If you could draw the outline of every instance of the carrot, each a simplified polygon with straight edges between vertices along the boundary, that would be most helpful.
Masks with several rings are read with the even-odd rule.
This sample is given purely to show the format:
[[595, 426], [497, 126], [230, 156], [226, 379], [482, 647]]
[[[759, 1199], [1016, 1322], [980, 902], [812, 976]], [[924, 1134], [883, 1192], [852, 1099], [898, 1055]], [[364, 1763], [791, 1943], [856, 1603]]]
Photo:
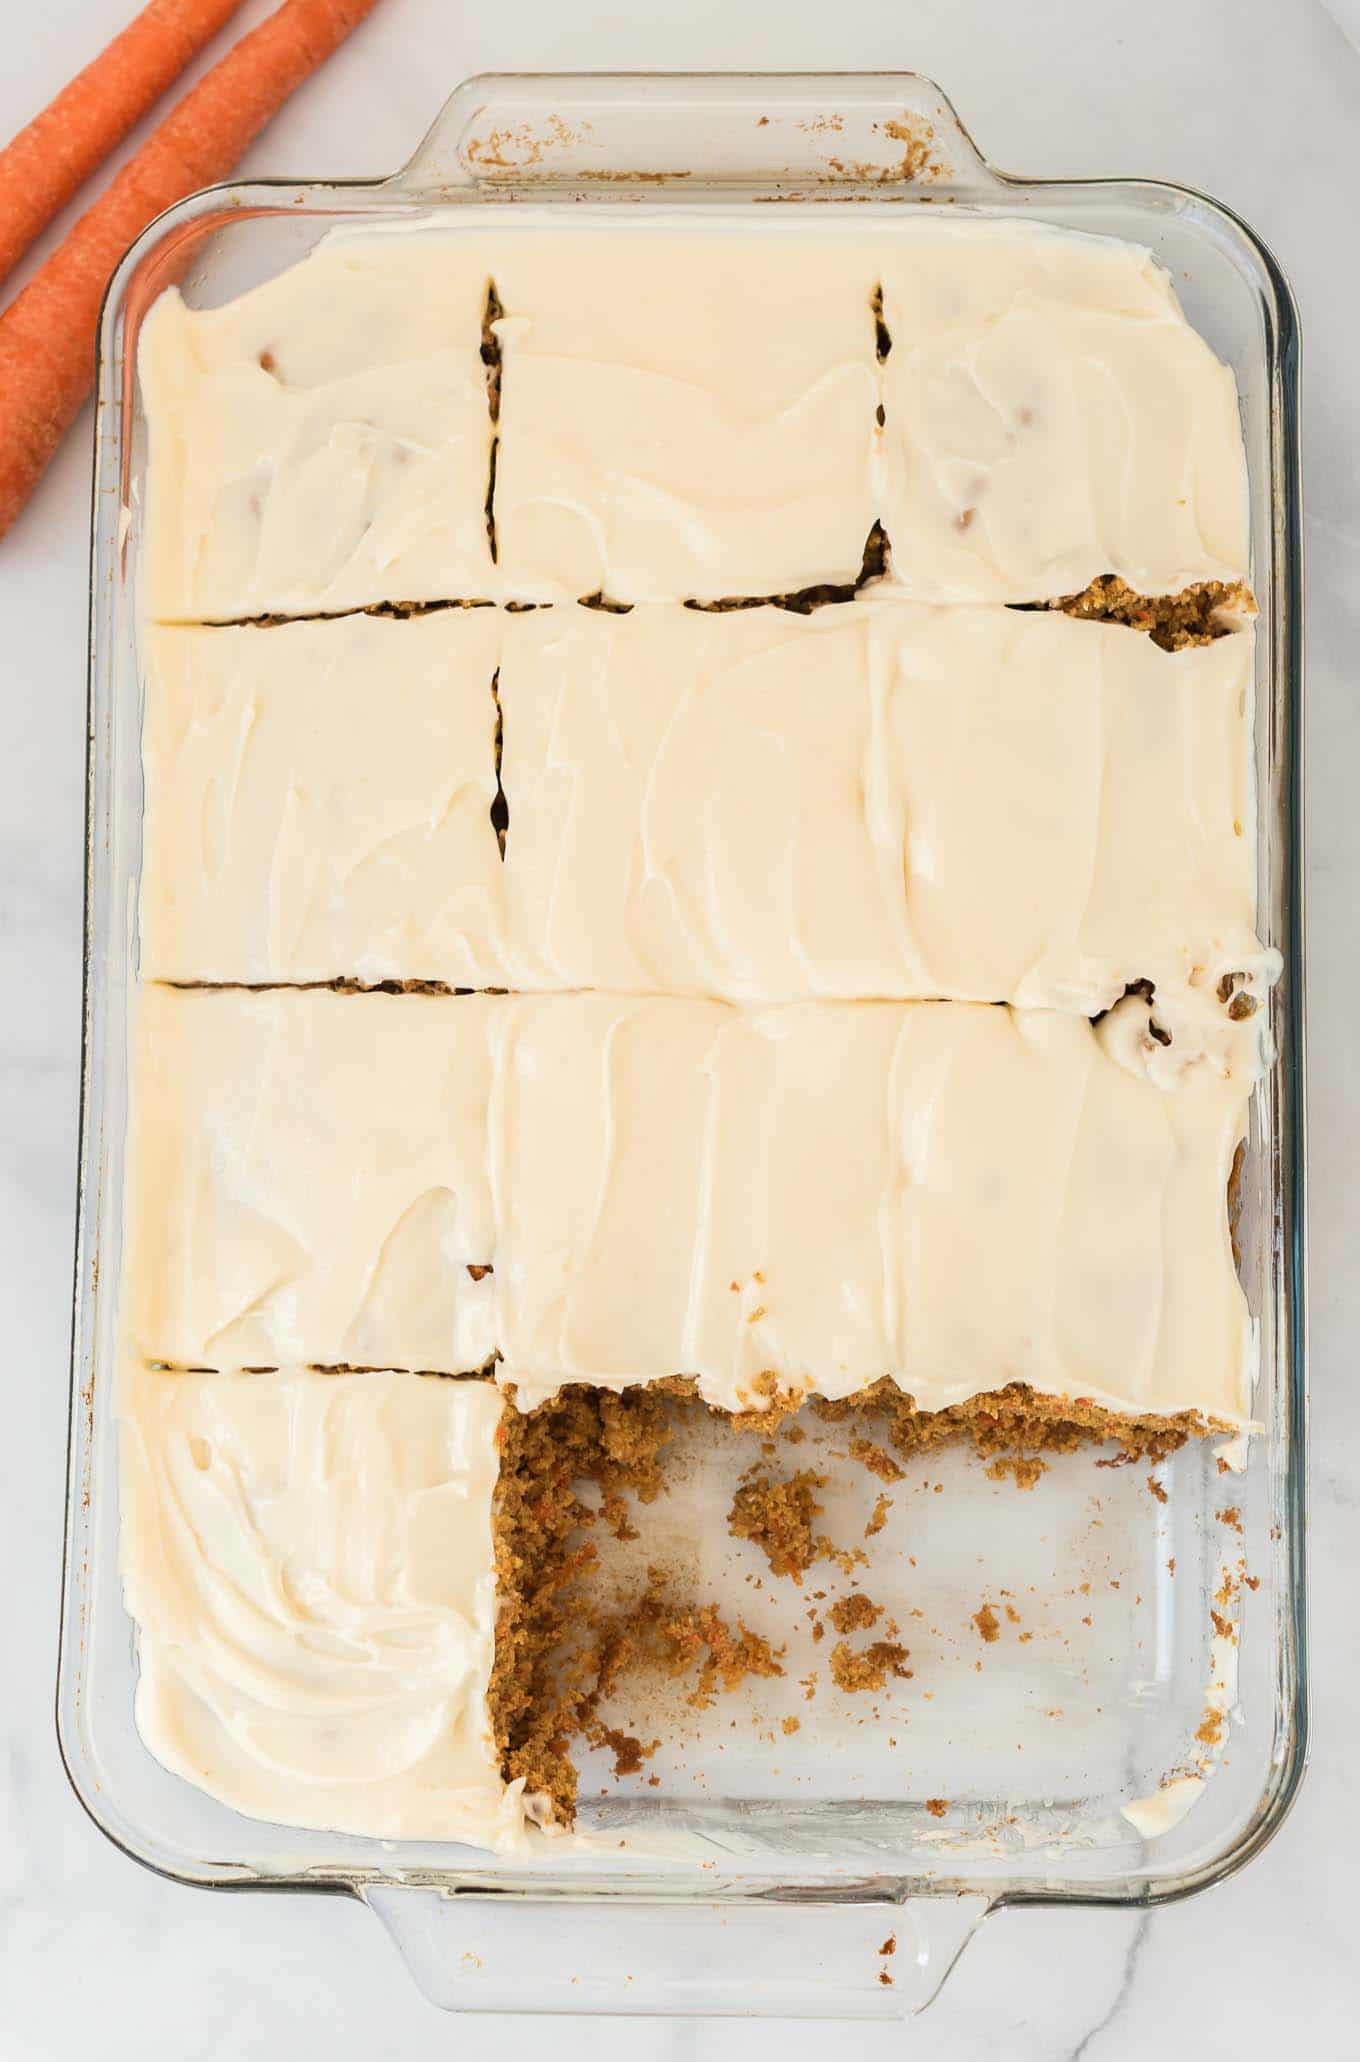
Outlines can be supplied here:
[[279, 108], [376, 5], [376, 0], [285, 0], [275, 13], [242, 40], [189, 91], [120, 172], [0, 318], [0, 537], [12, 525], [92, 386], [98, 320], [108, 281], [129, 245], [158, 214], [196, 189], [223, 179]]
[[10, 271], [41, 232], [240, 5], [240, 0], [151, 0], [137, 17], [0, 152], [0, 280]]

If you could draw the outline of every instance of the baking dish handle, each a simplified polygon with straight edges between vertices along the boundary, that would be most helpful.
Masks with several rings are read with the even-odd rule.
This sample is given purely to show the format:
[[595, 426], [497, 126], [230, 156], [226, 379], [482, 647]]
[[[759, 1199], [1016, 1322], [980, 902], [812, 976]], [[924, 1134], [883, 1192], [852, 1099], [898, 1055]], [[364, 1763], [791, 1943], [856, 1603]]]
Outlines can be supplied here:
[[[434, 201], [471, 189], [532, 194], [535, 190], [632, 185], [652, 196], [712, 197], [715, 188], [780, 194], [880, 190], [909, 185], [944, 196], [983, 192], [1004, 182], [985, 162], [948, 99], [932, 81], [914, 73], [870, 74], [483, 75], [465, 82], [450, 96], [409, 164], [386, 185], [403, 198]], [[701, 144], [702, 174], [693, 170]]]
[[434, 1887], [381, 1884], [359, 1891], [391, 1936], [424, 1996], [443, 2009], [462, 2012], [905, 2019], [931, 2003], [991, 1906], [982, 1895], [932, 1895], [897, 1903], [797, 1903], [756, 1899], [736, 1904], [566, 1902], [450, 1893]]

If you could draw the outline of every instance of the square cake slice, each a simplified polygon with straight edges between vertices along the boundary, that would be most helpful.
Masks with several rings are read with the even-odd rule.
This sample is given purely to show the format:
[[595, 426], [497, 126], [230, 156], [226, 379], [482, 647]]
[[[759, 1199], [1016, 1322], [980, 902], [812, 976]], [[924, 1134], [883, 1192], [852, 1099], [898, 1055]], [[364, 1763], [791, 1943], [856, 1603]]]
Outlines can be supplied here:
[[862, 240], [774, 222], [759, 232], [728, 222], [701, 229], [651, 214], [644, 221], [576, 222], [547, 234], [512, 225], [496, 257], [495, 285], [503, 313], [494, 326], [504, 358], [494, 508], [503, 587], [512, 598], [569, 600], [601, 591], [616, 601], [703, 599], [784, 592], [857, 579], [875, 516], [876, 387], [871, 263]]
[[140, 964], [143, 977], [159, 980], [260, 983], [329, 980], [429, 980], [467, 988], [486, 981], [499, 924], [502, 861], [490, 813], [497, 791], [495, 676], [502, 618], [492, 609], [446, 609], [405, 621], [365, 615], [263, 628], [154, 626], [147, 632], [143, 757], [146, 790], [140, 911]]
[[1250, 1080], [1223, 1078], [1205, 1062], [1190, 1067], [1172, 1087], [1153, 1080], [1124, 1033], [1126, 1015], [1146, 1016], [1146, 1006], [1132, 996], [1098, 1025], [1055, 1012], [924, 1004], [903, 1008], [889, 1083], [894, 1177], [884, 1197], [884, 1242], [890, 1258], [900, 1381], [921, 1408], [942, 1409], [1011, 1382], [1132, 1418], [1196, 1412], [1204, 1423], [1241, 1424], [1249, 1412], [1254, 1333], [1229, 1243], [1228, 1190], [1235, 1152], [1246, 1130]]
[[189, 309], [176, 288], [159, 297], [142, 327], [137, 364], [150, 434], [143, 607], [153, 619], [222, 621], [275, 613], [331, 612], [379, 603], [486, 598], [493, 574], [487, 522], [492, 426], [481, 346], [487, 291], [485, 247], [478, 238], [346, 234], [326, 239], [306, 260], [220, 308]]
[[1249, 627], [1173, 653], [1123, 626], [1076, 620], [1060, 613], [985, 607], [925, 607], [883, 599], [874, 605], [872, 641], [878, 711], [879, 829], [901, 864], [916, 994], [1098, 1015], [1135, 982], [1155, 984], [1160, 1022], [1189, 1048], [1230, 1044], [1233, 1028], [1218, 995], [1221, 983], [1262, 990], [1279, 966], [1256, 935], [1255, 809], [1251, 709], [1255, 636]]
[[1026, 602], [1077, 593], [1098, 575], [1113, 573], [1143, 594], [1168, 594], [1204, 581], [1237, 582], [1248, 572], [1248, 518], [1245, 458], [1233, 376], [1185, 319], [1166, 271], [1141, 247], [1047, 227], [980, 222], [916, 224], [882, 241], [882, 311], [891, 345], [883, 365], [885, 490], [882, 510], [894, 579], [922, 601]]
[[497, 1616], [494, 1510], [502, 1403], [495, 1384], [402, 1374], [326, 1374], [295, 1368], [264, 1374], [175, 1373], [128, 1363], [120, 1373], [118, 1406], [122, 1424], [122, 1562], [127, 1604], [138, 1628], [137, 1726], [148, 1748], [167, 1768], [241, 1813], [278, 1823], [390, 1839], [421, 1837], [503, 1849], [524, 1839], [523, 1785], [504, 1783], [488, 1700]]
[[713, 612], [647, 604], [622, 615], [572, 606], [510, 617], [502, 655], [503, 783], [510, 815], [504, 880], [515, 986], [531, 988], [605, 987], [763, 1002], [796, 996], [901, 994], [910, 982], [900, 857], [874, 838], [878, 794], [867, 609], [855, 604], [803, 616], [774, 608]]
[[148, 986], [136, 999], [131, 1093], [132, 1130], [125, 1218], [125, 1333], [142, 1357], [179, 1366], [228, 1369], [317, 1364], [464, 1373], [481, 1368], [493, 1353], [490, 1265], [494, 1237], [485, 1157], [493, 999], [285, 990], [258, 993], [183, 991]]

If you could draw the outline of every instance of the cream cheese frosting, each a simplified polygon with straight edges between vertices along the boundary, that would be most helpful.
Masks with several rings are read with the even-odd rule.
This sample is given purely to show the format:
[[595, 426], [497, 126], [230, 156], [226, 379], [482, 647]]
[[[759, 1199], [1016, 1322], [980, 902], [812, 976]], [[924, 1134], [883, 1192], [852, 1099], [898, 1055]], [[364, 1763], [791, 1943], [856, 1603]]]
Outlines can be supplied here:
[[884, 514], [894, 579], [923, 600], [1024, 602], [1080, 591], [1099, 574], [1115, 573], [1144, 594], [1170, 593], [1204, 580], [1236, 581], [1248, 572], [1248, 520], [1245, 458], [1233, 376], [1185, 319], [1167, 272], [1142, 247], [1047, 226], [971, 221], [925, 225], [920, 234], [882, 238], [879, 249], [884, 315], [893, 345], [883, 365]]
[[502, 621], [493, 609], [446, 609], [407, 621], [364, 615], [264, 628], [149, 627], [144, 641], [145, 688], [142, 747], [146, 797], [140, 903], [140, 967], [149, 979], [249, 982], [424, 978], [464, 987], [484, 984], [500, 924], [501, 857], [490, 813], [496, 793], [494, 681]]
[[772, 608], [715, 613], [660, 606], [620, 615], [575, 607], [508, 618], [499, 673], [505, 739], [501, 775], [511, 816], [505, 863], [507, 986], [699, 994], [752, 1003], [828, 995], [1001, 1001], [1098, 1013], [1135, 981], [1155, 981], [1162, 1018], [1196, 1048], [1227, 1026], [1217, 988], [1227, 976], [1258, 990], [1276, 968], [1256, 937], [1250, 629], [1174, 655], [1122, 627], [991, 607], [930, 608], [879, 596], [801, 616]]
[[525, 599], [573, 599], [600, 590], [620, 602], [770, 593], [856, 579], [875, 517], [876, 379], [872, 268], [864, 238], [723, 223], [701, 227], [650, 211], [644, 220], [620, 222], [616, 218], [505, 236], [494, 261], [503, 367], [495, 500], [502, 591]]
[[486, 1704], [497, 1612], [492, 1519], [502, 1401], [493, 1383], [386, 1374], [323, 1374], [295, 1368], [251, 1376], [157, 1371], [130, 1364], [119, 1377], [123, 1461], [121, 1554], [127, 1604], [138, 1628], [137, 1726], [148, 1748], [168, 1768], [239, 1812], [278, 1823], [386, 1838], [431, 1838], [504, 1850], [527, 1838], [522, 1784], [504, 1784]]
[[[1028, 601], [1056, 596], [1112, 571], [1146, 594], [1246, 575], [1248, 563], [1245, 464], [1232, 375], [1184, 319], [1168, 275], [1142, 247], [1025, 222], [914, 220], [760, 226], [716, 215], [702, 227], [653, 210], [607, 221], [585, 209], [549, 227], [527, 210], [502, 227], [332, 234], [303, 262], [217, 310], [188, 309], [175, 288], [160, 296], [142, 328], [138, 364], [151, 440], [144, 588], [149, 614], [174, 620], [342, 610], [382, 601], [480, 598], [666, 600], [777, 593], [855, 579], [874, 520], [887, 528], [894, 578], [920, 600]], [[503, 358], [499, 425], [494, 425], [480, 347], [493, 281], [502, 312], [493, 325]], [[497, 567], [485, 519], [494, 435]], [[873, 301], [880, 291], [889, 349], [879, 361]]]
[[494, 1239], [485, 1151], [492, 999], [295, 990], [205, 993], [150, 987], [134, 1003], [131, 1134], [125, 1215], [125, 1330], [136, 1352], [150, 1360], [223, 1369], [317, 1364], [470, 1371], [483, 1367], [494, 1348], [490, 1279], [468, 1272], [488, 1263]]
[[806, 618], [773, 608], [714, 613], [662, 605], [619, 615], [573, 606], [508, 618], [499, 677], [504, 734], [501, 776], [510, 812], [505, 879], [510, 986], [538, 989], [596, 987], [766, 1000], [811, 993], [900, 993], [906, 985], [900, 858], [875, 846], [869, 608], [827, 607]]
[[485, 246], [474, 238], [442, 238], [437, 249], [406, 237], [326, 238], [306, 260], [218, 309], [190, 309], [174, 287], [158, 297], [141, 328], [138, 368], [150, 437], [142, 606], [152, 618], [227, 620], [275, 612], [306, 614], [383, 602], [478, 598], [490, 594], [493, 574], [485, 510], [492, 433], [480, 347], [487, 286]]
[[222, 1368], [315, 1363], [459, 1369], [500, 1356], [523, 1404], [574, 1380], [617, 1384], [684, 1373], [722, 1408], [756, 1408], [770, 1388], [843, 1396], [887, 1373], [930, 1410], [1014, 1380], [1136, 1414], [1193, 1410], [1231, 1425], [1247, 1412], [1251, 1330], [1228, 1242], [1225, 1192], [1252, 1082], [1204, 1060], [1160, 1079], [1149, 1059], [1163, 1049], [1123, 1023], [1148, 1007], [1133, 996], [1096, 1027], [1073, 1015], [959, 1004], [811, 1004], [747, 1011], [708, 1001], [599, 995], [475, 998], [152, 992], [144, 994], [127, 1249], [127, 1332], [144, 1359]]
[[734, 1410], [761, 1406], [771, 1388], [841, 1397], [888, 1373], [927, 1410], [1015, 1381], [1135, 1414], [1193, 1410], [1235, 1424], [1248, 1410], [1252, 1330], [1228, 1241], [1226, 1189], [1250, 1087], [1203, 1064], [1167, 1090], [1136, 1067], [1136, 1051], [1075, 1016], [964, 1005], [817, 1004], [739, 1012], [717, 1004], [594, 996], [508, 1002], [491, 1103], [499, 1370], [525, 1408], [569, 1379], [622, 1384], [677, 1373], [694, 1376], [707, 1402]]

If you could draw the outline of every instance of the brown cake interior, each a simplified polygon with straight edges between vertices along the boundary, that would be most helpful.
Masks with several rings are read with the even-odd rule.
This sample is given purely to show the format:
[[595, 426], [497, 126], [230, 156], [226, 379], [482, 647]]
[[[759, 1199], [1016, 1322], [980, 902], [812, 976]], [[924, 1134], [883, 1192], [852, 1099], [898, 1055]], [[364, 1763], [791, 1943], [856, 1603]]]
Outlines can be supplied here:
[[[728, 1529], [761, 1549], [773, 1574], [800, 1578], [814, 1560], [856, 1560], [817, 1531], [819, 1474], [802, 1468], [780, 1478], [761, 1463], [776, 1426], [797, 1438], [799, 1410], [846, 1428], [849, 1458], [888, 1484], [901, 1480], [918, 1459], [945, 1446], [968, 1446], [993, 1475], [1030, 1488], [1053, 1457], [1087, 1446], [1109, 1448], [1103, 1463], [1156, 1462], [1210, 1427], [1195, 1414], [1125, 1417], [1088, 1402], [1044, 1396], [1017, 1382], [938, 1411], [922, 1411], [888, 1378], [843, 1401], [773, 1399], [769, 1410], [737, 1416], [708, 1409], [688, 1380], [677, 1379], [621, 1392], [574, 1384], [526, 1414], [508, 1406], [504, 1416], [496, 1524], [496, 1562], [500, 1604], [489, 1703], [506, 1780], [521, 1778], [560, 1824], [573, 1821], [577, 1796], [574, 1742], [612, 1750], [617, 1774], [639, 1769], [650, 1745], [605, 1724], [600, 1707], [626, 1677], [656, 1673], [691, 1683], [687, 1703], [700, 1708], [750, 1676], [782, 1673], [776, 1651], [744, 1624], [730, 1624], [712, 1601], [681, 1594], [654, 1568], [643, 1593], [622, 1606], [605, 1578], [609, 1540], [637, 1539], [632, 1513], [665, 1492], [667, 1445], [688, 1414], [705, 1412], [752, 1446], [755, 1458], [734, 1498]], [[903, 1674], [903, 1650], [884, 1650], [862, 1683], [848, 1656], [835, 1679], [842, 1688], [878, 1687], [885, 1672]]]

